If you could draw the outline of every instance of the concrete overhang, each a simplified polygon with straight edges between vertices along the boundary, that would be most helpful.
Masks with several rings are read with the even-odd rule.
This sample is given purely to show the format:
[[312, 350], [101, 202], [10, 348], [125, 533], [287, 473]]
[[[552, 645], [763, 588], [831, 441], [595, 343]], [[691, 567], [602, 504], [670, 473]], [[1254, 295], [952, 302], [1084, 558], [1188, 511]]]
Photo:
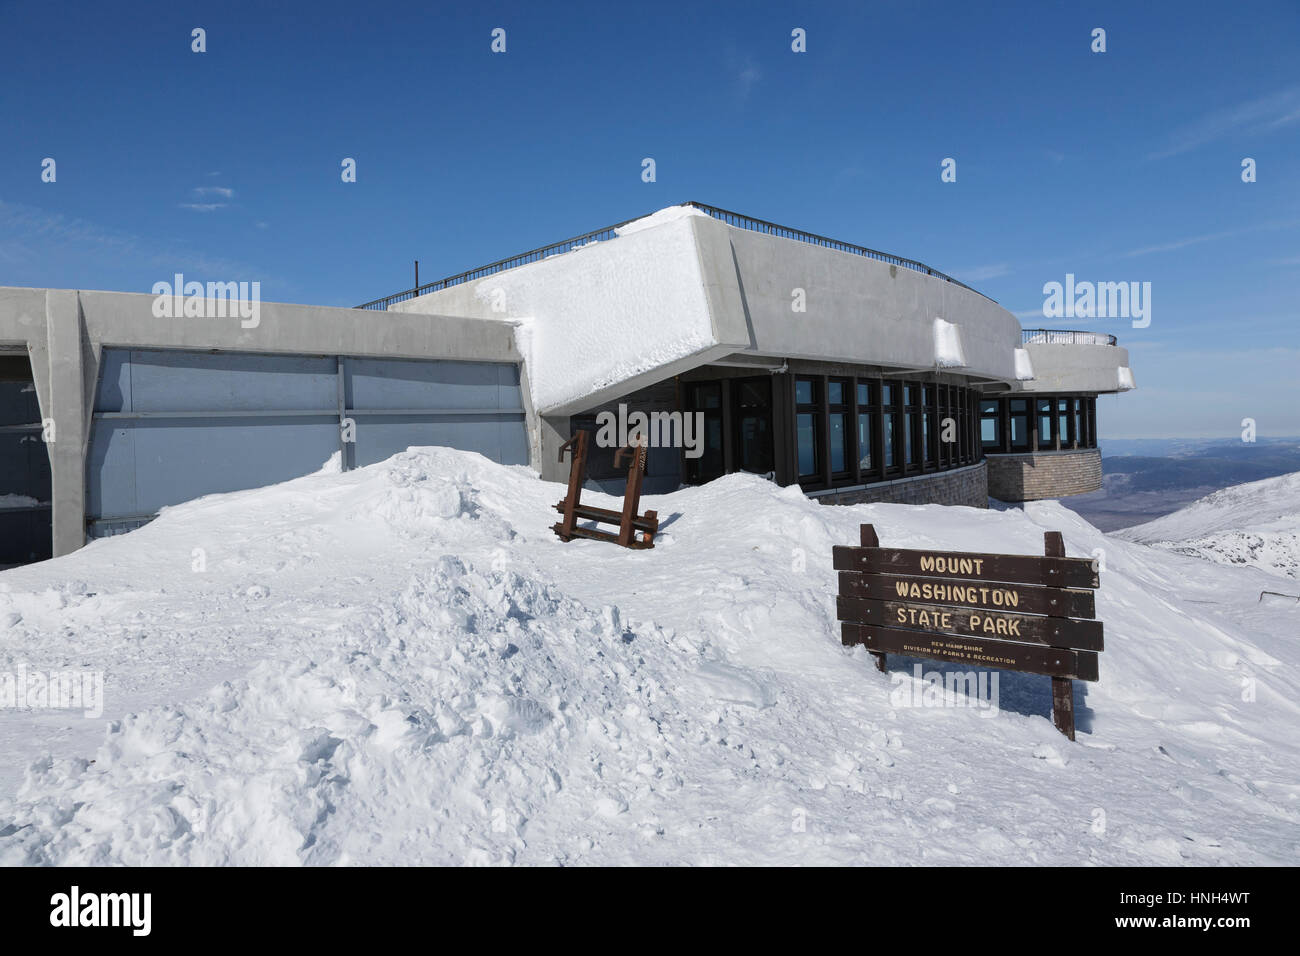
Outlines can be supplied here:
[[1128, 350], [1116, 345], [1090, 344], [1061, 344], [1028, 342], [1024, 347], [1029, 353], [1035, 375], [1035, 379], [1019, 383], [1020, 390], [1031, 392], [1061, 392], [1112, 393], [1129, 390], [1136, 387], [1129, 364]]
[[[1015, 317], [984, 296], [946, 279], [858, 254], [732, 226], [691, 208], [671, 207], [608, 239], [394, 304], [391, 310], [514, 320], [528, 371], [534, 405], [542, 415], [571, 414], [704, 364], [738, 364], [750, 355], [764, 369], [776, 358], [880, 366], [912, 373], [938, 371], [962, 375], [974, 382], [1015, 382], [1015, 353], [1022, 331]], [[952, 324], [962, 364], [954, 366], [936, 345], [936, 318]]]
[[1014, 381], [1014, 350], [1020, 343], [1021, 326], [1012, 314], [978, 293], [938, 277], [857, 254], [735, 227], [711, 219], [703, 223], [700, 230], [724, 233], [733, 252], [736, 278], [753, 344], [748, 351], [811, 360], [889, 366], [905, 370], [930, 371], [943, 364], [936, 350], [934, 322], [937, 317], [956, 326], [965, 363], [939, 369], [987, 381]]

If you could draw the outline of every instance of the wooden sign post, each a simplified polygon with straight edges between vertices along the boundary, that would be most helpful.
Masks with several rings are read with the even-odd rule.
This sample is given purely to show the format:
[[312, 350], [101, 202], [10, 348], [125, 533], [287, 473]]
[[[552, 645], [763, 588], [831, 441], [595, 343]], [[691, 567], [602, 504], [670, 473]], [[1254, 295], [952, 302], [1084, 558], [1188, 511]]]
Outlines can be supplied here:
[[1095, 564], [1089, 559], [1067, 558], [1060, 532], [1045, 532], [1045, 556], [981, 554], [881, 548], [873, 525], [861, 525], [861, 547], [836, 546], [833, 550], [834, 568], [840, 571], [837, 607], [843, 645], [864, 644], [875, 658], [878, 670], [885, 671], [887, 653], [1046, 675], [1052, 678], [1053, 722], [1069, 739], [1075, 740], [1072, 680], [1098, 681], [1098, 652], [1103, 650], [1102, 624], [1095, 617], [1094, 589], [1101, 585]]

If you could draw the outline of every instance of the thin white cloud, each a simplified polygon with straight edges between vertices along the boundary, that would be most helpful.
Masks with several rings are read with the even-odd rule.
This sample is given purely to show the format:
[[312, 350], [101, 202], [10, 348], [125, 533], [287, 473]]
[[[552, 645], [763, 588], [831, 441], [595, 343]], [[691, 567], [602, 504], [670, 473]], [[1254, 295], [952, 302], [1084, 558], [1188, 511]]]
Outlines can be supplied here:
[[228, 207], [227, 203], [179, 203], [178, 207], [200, 212], [209, 212]]
[[98, 262], [112, 261], [128, 268], [142, 265], [168, 271], [179, 269], [219, 276], [257, 276], [265, 285], [278, 281], [250, 264], [210, 256], [198, 250], [184, 248], [183, 244], [163, 244], [140, 236], [108, 229], [91, 222], [30, 206], [0, 201], [0, 257], [14, 263], [17, 267], [37, 269], [42, 259], [81, 255], [94, 258]]
[[1186, 152], [1233, 134], [1255, 134], [1270, 131], [1300, 122], [1300, 87], [1292, 87], [1234, 106], [1212, 111], [1199, 119], [1174, 130], [1169, 137], [1165, 147], [1149, 154], [1148, 159], [1163, 159]]
[[751, 93], [763, 77], [761, 70], [751, 55], [741, 53], [734, 45], [728, 44], [723, 53], [723, 61], [726, 71], [730, 78], [735, 94], [742, 103], [748, 100]]
[[1006, 275], [1012, 271], [1009, 265], [1005, 263], [999, 263], [958, 271], [954, 274], [965, 280], [974, 281], [982, 281]]
[[220, 196], [227, 199], [233, 198], [234, 190], [228, 187], [214, 186], [197, 187], [193, 190], [196, 196], [201, 197], [211, 195]]
[[1172, 251], [1198, 244], [1236, 237], [1245, 234], [1276, 229], [1290, 228], [1300, 224], [1300, 220], [1286, 220], [1259, 224], [1254, 226], [1186, 237], [1168, 242], [1134, 249], [1120, 255], [1124, 258], [1131, 258], [1155, 253]]

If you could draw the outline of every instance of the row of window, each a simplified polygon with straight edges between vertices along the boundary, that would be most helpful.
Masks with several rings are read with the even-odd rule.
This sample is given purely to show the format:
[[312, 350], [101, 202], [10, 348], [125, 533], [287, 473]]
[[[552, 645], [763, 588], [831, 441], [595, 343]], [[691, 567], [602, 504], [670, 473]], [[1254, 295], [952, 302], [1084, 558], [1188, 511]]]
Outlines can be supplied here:
[[795, 376], [794, 390], [797, 481], [807, 490], [863, 483], [947, 469], [974, 463], [980, 456], [980, 446], [973, 440], [976, 394], [965, 388], [949, 384], [826, 376]]
[[981, 399], [979, 409], [981, 445], [985, 453], [1009, 453], [1096, 448], [1096, 410], [1094, 397], [1076, 396], [1036, 396], [1032, 398]]

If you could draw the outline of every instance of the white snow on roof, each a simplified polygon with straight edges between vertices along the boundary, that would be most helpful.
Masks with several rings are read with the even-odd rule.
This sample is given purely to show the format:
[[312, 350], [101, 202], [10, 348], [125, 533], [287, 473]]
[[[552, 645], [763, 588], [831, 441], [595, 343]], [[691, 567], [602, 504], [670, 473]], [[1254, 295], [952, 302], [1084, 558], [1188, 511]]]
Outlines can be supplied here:
[[710, 218], [704, 211], [692, 206], [676, 205], [661, 209], [649, 215], [628, 223], [616, 229], [616, 234], [621, 237], [669, 223], [692, 217], [701, 217]]
[[1018, 381], [1027, 381], [1032, 380], [1036, 377], [1033, 368], [1031, 360], [1027, 349], [1021, 348], [1015, 349], [1015, 373]]
[[962, 346], [960, 331], [957, 325], [936, 317], [933, 326], [935, 353], [935, 361], [938, 366], [947, 368], [958, 367], [963, 367], [967, 364]]
[[671, 207], [629, 225], [626, 234], [485, 278], [474, 287], [477, 299], [504, 302], [506, 317], [521, 320], [516, 330], [517, 345], [526, 362], [533, 404], [542, 411], [571, 402], [712, 346], [716, 341], [690, 219], [704, 214], [690, 207]]

